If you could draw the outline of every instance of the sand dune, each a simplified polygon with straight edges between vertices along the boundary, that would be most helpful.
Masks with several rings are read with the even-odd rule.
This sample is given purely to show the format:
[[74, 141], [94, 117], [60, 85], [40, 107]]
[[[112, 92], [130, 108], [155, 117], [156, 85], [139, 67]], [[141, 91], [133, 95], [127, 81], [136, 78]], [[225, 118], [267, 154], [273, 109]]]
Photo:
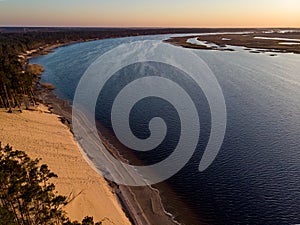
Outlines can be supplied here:
[[85, 215], [93, 216], [96, 221], [104, 219], [103, 224], [131, 224], [123, 211], [117, 197], [104, 179], [93, 170], [90, 167], [83, 158], [73, 137], [66, 126], [61, 123], [57, 115], [48, 113], [47, 107], [40, 105], [33, 111], [24, 111], [21, 114], [16, 112], [12, 114], [6, 113], [4, 109], [0, 109], [0, 140], [3, 145], [8, 144], [12, 145], [15, 149], [24, 150], [33, 158], [42, 158], [42, 163], [48, 164], [51, 170], [57, 174], [59, 178], [53, 180], [59, 193], [70, 197], [71, 202], [65, 208], [69, 216], [73, 220], [82, 220]]

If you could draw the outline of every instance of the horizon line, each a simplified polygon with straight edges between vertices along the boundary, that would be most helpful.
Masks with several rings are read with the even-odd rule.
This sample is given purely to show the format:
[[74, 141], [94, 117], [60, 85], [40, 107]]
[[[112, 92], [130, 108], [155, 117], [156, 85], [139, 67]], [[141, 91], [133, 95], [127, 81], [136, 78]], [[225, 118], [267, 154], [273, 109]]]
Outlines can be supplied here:
[[0, 25], [0, 28], [108, 28], [121, 29], [128, 28], [143, 29], [147, 28], [148, 29], [300, 29], [300, 25], [299, 27], [295, 27], [291, 26], [292, 27], [286, 26], [282, 27], [282, 26], [275, 27], [261, 26], [224, 26], [226, 27], [219, 26], [213, 27], [215, 26], [191, 27], [184, 27], [178, 26], [180, 27], [175, 27], [169, 26], [171, 27], [165, 26], [76, 26], [56, 25], [52, 25], [48, 26], [42, 25]]

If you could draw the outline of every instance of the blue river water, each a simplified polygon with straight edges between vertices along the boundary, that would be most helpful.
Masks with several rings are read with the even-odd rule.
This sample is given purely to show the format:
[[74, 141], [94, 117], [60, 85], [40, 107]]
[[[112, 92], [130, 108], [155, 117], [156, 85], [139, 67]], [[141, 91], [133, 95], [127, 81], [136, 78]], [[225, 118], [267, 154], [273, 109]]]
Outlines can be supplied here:
[[[227, 125], [225, 137], [220, 151], [216, 159], [210, 167], [203, 172], [198, 172], [198, 165], [208, 140], [211, 121], [209, 107], [205, 97], [200, 89], [190, 80], [182, 79], [181, 75], [173, 72], [173, 79], [188, 91], [192, 99], [197, 99], [197, 108], [200, 113], [201, 135], [197, 150], [187, 165], [178, 173], [166, 181], [175, 193], [170, 200], [168, 204], [174, 215], [182, 224], [300, 224], [300, 55], [279, 53], [273, 58], [268, 53], [254, 54], [239, 47], [232, 47], [237, 51], [229, 52], [198, 50], [192, 50], [205, 61], [215, 75], [222, 89], [225, 99], [227, 110]], [[31, 59], [31, 63], [43, 64], [45, 71], [42, 77], [42, 82], [50, 82], [56, 86], [55, 93], [60, 97], [72, 101], [78, 82], [91, 63], [104, 53], [121, 44], [139, 40], [153, 40], [162, 41], [172, 35], [147, 36], [111, 39], [75, 44], [59, 48], [47, 55]], [[180, 128], [178, 115], [172, 106], [167, 102], [157, 98], [149, 98], [140, 102], [133, 108], [130, 124], [135, 135], [141, 139], [150, 135], [147, 125], [151, 118], [158, 116], [164, 119], [168, 127], [168, 131], [165, 141], [152, 154], [142, 153], [136, 153], [143, 162], [150, 164], [160, 161], [169, 155], [178, 141]], [[100, 94], [96, 110], [96, 118], [102, 122], [107, 128], [111, 129], [110, 115], [111, 105], [115, 96], [122, 87], [136, 76], [129, 72], [131, 67], [117, 73], [114, 79], [107, 84], [107, 90]], [[176, 204], [176, 200], [183, 201], [192, 213], [188, 219]]]

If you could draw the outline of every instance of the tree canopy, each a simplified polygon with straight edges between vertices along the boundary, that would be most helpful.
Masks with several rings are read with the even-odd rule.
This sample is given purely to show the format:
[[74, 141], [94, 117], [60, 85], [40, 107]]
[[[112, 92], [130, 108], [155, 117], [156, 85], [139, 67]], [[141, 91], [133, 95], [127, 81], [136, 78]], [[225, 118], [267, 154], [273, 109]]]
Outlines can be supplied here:
[[56, 194], [54, 184], [49, 181], [53, 178], [57, 178], [56, 174], [50, 171], [46, 164], [39, 165], [39, 160], [37, 159], [32, 160], [25, 152], [17, 150], [13, 150], [11, 146], [7, 145], [3, 148], [0, 142], [0, 224], [13, 225], [96, 225], [102, 224], [101, 222], [95, 223], [94, 222], [92, 217], [85, 217], [82, 221], [82, 223], [76, 222], [71, 222], [63, 209], [64, 206], [68, 204], [66, 196]]

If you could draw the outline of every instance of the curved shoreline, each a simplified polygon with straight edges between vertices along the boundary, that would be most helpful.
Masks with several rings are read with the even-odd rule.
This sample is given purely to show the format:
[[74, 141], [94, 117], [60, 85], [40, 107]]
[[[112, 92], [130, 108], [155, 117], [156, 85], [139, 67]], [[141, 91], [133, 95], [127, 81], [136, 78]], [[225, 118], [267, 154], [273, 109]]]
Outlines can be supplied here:
[[[122, 205], [123, 210], [127, 215], [133, 224], [161, 224], [162, 221], [164, 225], [173, 224], [179, 224], [171, 213], [167, 212], [163, 205], [159, 190], [152, 187], [153, 186], [137, 187], [121, 186], [105, 179], [111, 188], [112, 193], [114, 193], [118, 196], [120, 204]], [[72, 131], [72, 113], [72, 109], [67, 100], [59, 99], [51, 90], [47, 90], [41, 86], [39, 82], [35, 86], [35, 97], [44, 104], [47, 105], [51, 112], [60, 116], [61, 121], [70, 128], [71, 133]], [[121, 157], [117, 147], [114, 146], [113, 142], [103, 136], [102, 140], [107, 150], [109, 150], [114, 156]], [[66, 46], [74, 43], [75, 42], [70, 43], [65, 43], [59, 46], [55, 45], [48, 48], [48, 53], [53, 51], [57, 48]], [[80, 143], [74, 138], [80, 148], [81, 148]], [[106, 131], [105, 131], [106, 135], [113, 136]], [[37, 57], [42, 55], [36, 55], [32, 57]], [[149, 203], [149, 195], [151, 197]], [[94, 167], [89, 163], [92, 168]], [[31, 60], [31, 57], [27, 59]]]

